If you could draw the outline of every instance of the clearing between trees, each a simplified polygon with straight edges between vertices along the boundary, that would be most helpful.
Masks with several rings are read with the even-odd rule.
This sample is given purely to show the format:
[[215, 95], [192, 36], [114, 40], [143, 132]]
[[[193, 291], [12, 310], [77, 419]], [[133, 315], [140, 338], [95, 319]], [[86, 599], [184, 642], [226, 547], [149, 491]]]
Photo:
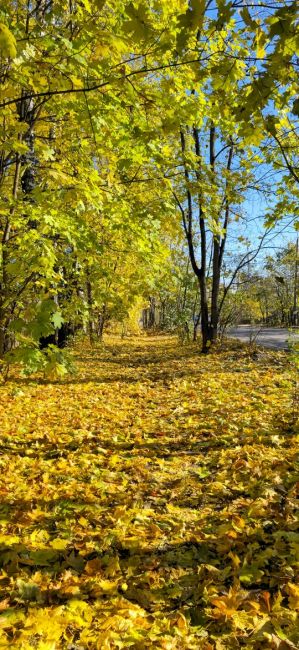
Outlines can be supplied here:
[[266, 351], [255, 354], [235, 341], [207, 356], [198, 354], [197, 345], [178, 346], [174, 337], [144, 337], [131, 339], [108, 338], [106, 345], [93, 350], [86, 344], [78, 346], [76, 353], [78, 373], [61, 381], [14, 377], [0, 387], [1, 437], [1, 501], [0, 648], [54, 650], [134, 648], [225, 650], [239, 648], [298, 648], [299, 633], [295, 610], [299, 608], [298, 567], [299, 535], [295, 517], [296, 499], [296, 402], [292, 361], [285, 353]]

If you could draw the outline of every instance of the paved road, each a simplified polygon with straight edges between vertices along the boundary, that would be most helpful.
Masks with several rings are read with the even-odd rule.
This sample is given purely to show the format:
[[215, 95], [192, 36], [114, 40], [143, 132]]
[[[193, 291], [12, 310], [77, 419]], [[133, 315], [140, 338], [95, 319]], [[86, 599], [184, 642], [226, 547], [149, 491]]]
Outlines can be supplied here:
[[297, 335], [285, 328], [261, 328], [257, 326], [242, 325], [231, 329], [227, 333], [228, 336], [236, 338], [245, 342], [249, 342], [251, 336], [255, 337], [257, 333], [256, 343], [265, 347], [278, 350], [288, 350], [289, 348], [288, 341], [299, 341], [299, 329]]

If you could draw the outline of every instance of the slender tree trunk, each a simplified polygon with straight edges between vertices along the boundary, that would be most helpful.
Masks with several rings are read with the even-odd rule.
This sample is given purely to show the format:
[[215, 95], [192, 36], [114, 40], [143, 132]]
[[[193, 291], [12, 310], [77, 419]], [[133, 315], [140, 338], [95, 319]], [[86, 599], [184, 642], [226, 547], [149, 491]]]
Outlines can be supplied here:
[[199, 295], [197, 291], [196, 294], [195, 300], [193, 306], [193, 312], [192, 316], [193, 320], [193, 341], [194, 343], [197, 339], [197, 334], [198, 328], [200, 321], [201, 316], [201, 312], [199, 306], [197, 309], [197, 306]]
[[165, 327], [165, 316], [166, 300], [161, 300], [161, 308], [160, 325], [161, 329], [164, 329]]
[[[211, 309], [211, 342], [215, 342], [217, 338], [219, 321], [222, 304], [219, 304], [219, 299], [221, 272], [222, 265], [226, 242], [227, 236], [227, 230], [229, 222], [230, 210], [230, 206], [228, 194], [228, 179], [226, 183], [224, 202], [225, 210], [223, 224], [223, 233], [222, 238], [216, 233], [213, 238], [213, 261], [212, 284]], [[210, 160], [213, 173], [215, 173], [215, 157], [214, 144], [215, 132], [211, 128], [210, 153]], [[233, 156], [233, 145], [231, 141], [228, 155], [227, 164], [227, 171], [230, 172]], [[220, 213], [217, 222], [218, 226], [220, 222]]]
[[154, 297], [150, 297], [150, 305], [149, 310], [148, 327], [150, 328], [154, 328], [155, 326], [156, 310], [155, 299]]
[[297, 302], [298, 296], [298, 277], [299, 255], [299, 236], [297, 235], [296, 243], [295, 256], [295, 264], [294, 285], [294, 290], [293, 311], [293, 317], [292, 321], [294, 326], [297, 326], [299, 321], [298, 320]]
[[[6, 219], [2, 239], [2, 270], [0, 302], [0, 358], [3, 357], [8, 348], [8, 338], [7, 331], [10, 321], [10, 311], [7, 305], [7, 301], [9, 297], [10, 290], [9, 285], [9, 276], [7, 270], [7, 266], [9, 262], [9, 253], [8, 248], [11, 230], [11, 217], [14, 212], [14, 207], [12, 207], [9, 214]], [[15, 170], [12, 191], [12, 196], [15, 201], [17, 197], [20, 179], [21, 165], [21, 157], [17, 153], [16, 158]], [[19, 139], [21, 140], [21, 135]]]
[[182, 311], [184, 310], [186, 306], [187, 296], [187, 282], [188, 278], [189, 266], [190, 261], [188, 257], [187, 264], [185, 279], [185, 284], [183, 293], [182, 306]]
[[94, 335], [93, 337], [94, 332], [93, 315], [93, 306], [92, 291], [92, 287], [90, 279], [90, 272], [88, 268], [87, 267], [86, 274], [87, 278], [86, 283], [87, 300], [88, 308], [88, 329], [90, 344], [93, 345], [94, 341]]
[[[184, 228], [188, 245], [189, 255], [192, 268], [199, 282], [201, 314], [202, 353], [207, 353], [209, 348], [210, 331], [209, 320], [209, 313], [207, 295], [206, 264], [206, 233], [205, 222], [200, 192], [198, 196], [199, 214], [200, 234], [201, 266], [199, 267], [196, 260], [193, 237], [193, 213], [192, 196], [189, 187], [189, 183], [190, 179], [188, 167], [185, 161], [185, 157], [186, 145], [184, 132], [181, 129], [181, 146], [183, 157], [184, 169], [184, 173], [187, 185], [187, 216], [181, 205], [180, 207], [182, 214]], [[200, 154], [198, 130], [194, 128], [193, 133], [195, 144], [196, 153], [198, 158], [198, 163], [200, 166]], [[199, 172], [197, 171], [196, 176], [199, 181]]]
[[212, 289], [211, 306], [211, 339], [213, 343], [217, 338], [218, 325], [219, 315], [219, 310], [218, 306], [219, 300], [220, 278], [220, 269], [219, 264], [220, 246], [219, 241], [217, 237], [214, 237], [213, 265]]
[[[217, 233], [213, 235], [212, 271], [212, 284], [211, 307], [210, 332], [210, 345], [217, 339], [218, 319], [218, 303], [220, 280], [220, 270], [219, 266], [220, 256], [220, 235]], [[210, 138], [209, 142], [210, 156], [210, 167], [212, 175], [212, 185], [215, 185], [215, 137], [216, 133], [214, 124], [212, 122], [210, 129]], [[216, 225], [219, 225], [220, 215], [218, 214], [216, 221]]]
[[143, 329], [146, 330], [147, 328], [147, 320], [148, 312], [147, 308], [144, 308], [142, 312], [142, 321]]
[[198, 328], [200, 316], [200, 313], [197, 320], [196, 318], [196, 320], [193, 327], [193, 342], [196, 342], [197, 338]]
[[101, 313], [99, 314], [98, 321], [98, 336], [101, 341], [103, 337], [103, 335], [104, 328], [106, 317], [106, 306], [107, 305], [103, 304]]
[[[30, 194], [34, 186], [34, 167], [36, 163], [34, 148], [34, 137], [33, 128], [35, 119], [33, 101], [24, 98], [24, 90], [20, 100], [16, 106], [20, 122], [25, 122], [28, 126], [28, 131], [24, 135], [20, 133], [18, 136], [19, 142], [25, 141], [29, 148], [29, 153], [22, 156], [18, 153], [16, 155], [15, 170], [12, 191], [12, 198], [16, 201], [20, 184], [25, 194]], [[9, 275], [7, 271], [7, 266], [9, 262], [9, 245], [11, 230], [11, 218], [16, 208], [12, 207], [4, 225], [2, 240], [2, 276], [0, 284], [0, 358], [3, 356], [9, 347], [9, 338], [7, 333], [14, 309], [7, 305], [11, 291]], [[26, 33], [28, 35], [29, 27], [29, 9], [27, 12]], [[27, 167], [21, 179], [21, 171], [23, 165], [27, 165]]]
[[199, 280], [200, 291], [201, 305], [201, 323], [202, 345], [202, 353], [206, 354], [209, 350], [211, 342], [211, 329], [209, 319], [209, 311], [207, 293], [207, 288], [206, 277], [204, 274]]

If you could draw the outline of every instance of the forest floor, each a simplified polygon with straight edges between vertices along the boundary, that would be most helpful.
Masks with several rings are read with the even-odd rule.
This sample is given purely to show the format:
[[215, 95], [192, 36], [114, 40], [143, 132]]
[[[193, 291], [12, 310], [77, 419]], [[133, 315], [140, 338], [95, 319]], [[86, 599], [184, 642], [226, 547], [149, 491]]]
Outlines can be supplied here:
[[284, 352], [263, 351], [255, 355], [235, 340], [210, 355], [202, 356], [195, 345], [178, 346], [173, 337], [143, 338], [126, 340], [112, 339], [93, 351], [87, 345], [76, 348], [78, 373], [61, 381], [14, 377], [0, 387], [1, 442], [0, 513], [0, 648], [50, 650], [68, 650], [129, 648], [224, 650], [242, 648], [299, 648], [299, 629], [295, 611], [299, 609], [298, 565], [299, 535], [296, 519], [296, 422], [295, 378], [291, 360]]

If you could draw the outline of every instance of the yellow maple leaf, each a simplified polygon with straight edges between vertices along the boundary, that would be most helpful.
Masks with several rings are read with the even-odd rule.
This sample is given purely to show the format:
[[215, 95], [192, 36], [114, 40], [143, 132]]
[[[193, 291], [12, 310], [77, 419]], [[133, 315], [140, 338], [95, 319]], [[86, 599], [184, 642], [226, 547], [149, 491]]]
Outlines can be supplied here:
[[0, 53], [1, 57], [6, 58], [15, 58], [17, 53], [16, 46], [16, 41], [14, 35], [12, 34], [7, 26], [1, 23], [0, 26]]
[[287, 592], [289, 597], [289, 604], [292, 609], [299, 609], [299, 585], [297, 585], [292, 583], [288, 583], [286, 589]]
[[57, 539], [53, 539], [50, 543], [50, 546], [56, 550], [65, 550], [67, 547], [69, 543], [68, 540], [60, 538], [55, 538]]
[[211, 603], [213, 604], [215, 608], [212, 613], [213, 618], [220, 618], [224, 616], [226, 618], [232, 618], [235, 614], [240, 604], [242, 603], [246, 596], [246, 592], [242, 590], [239, 590], [237, 586], [235, 587], [231, 587], [228, 594], [211, 599]]

